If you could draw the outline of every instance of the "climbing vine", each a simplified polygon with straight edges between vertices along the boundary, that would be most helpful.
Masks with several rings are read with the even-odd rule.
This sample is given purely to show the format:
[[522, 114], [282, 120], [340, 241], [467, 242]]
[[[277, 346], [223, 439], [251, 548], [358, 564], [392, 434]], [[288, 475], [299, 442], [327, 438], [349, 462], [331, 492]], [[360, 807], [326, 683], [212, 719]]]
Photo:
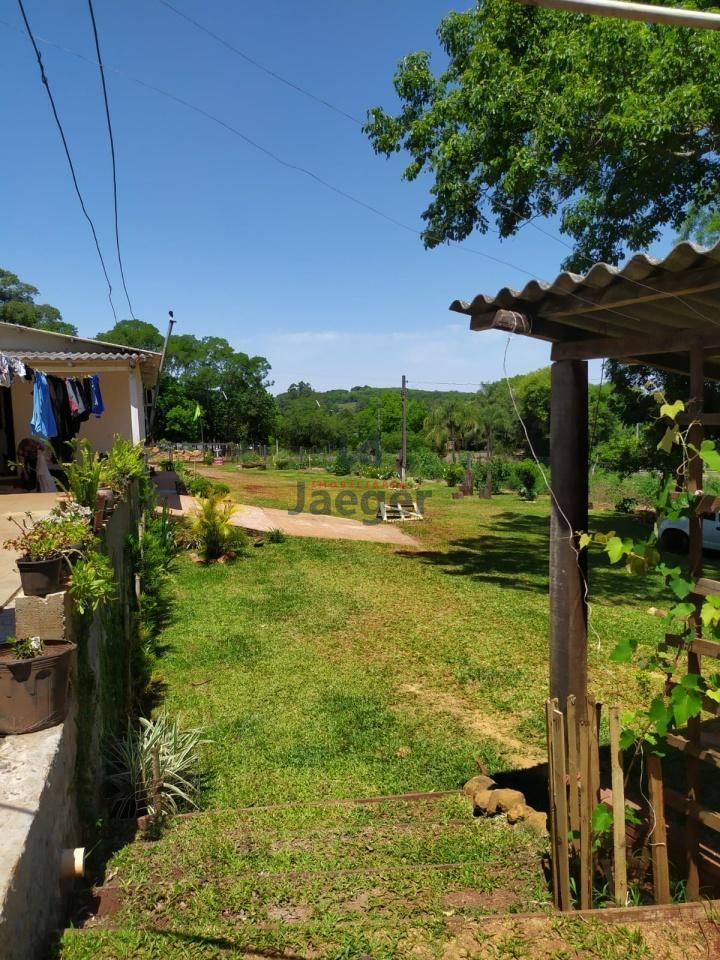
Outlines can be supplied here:
[[658, 419], [664, 422], [665, 430], [658, 447], [671, 458], [679, 457], [679, 466], [669, 470], [658, 495], [655, 519], [651, 534], [644, 540], [625, 539], [615, 533], [581, 532], [578, 536], [578, 548], [583, 551], [593, 545], [600, 547], [612, 564], [624, 563], [629, 574], [637, 576], [651, 574], [659, 577], [661, 594], [666, 598], [664, 607], [652, 607], [649, 612], [660, 618], [666, 633], [674, 635], [678, 641], [670, 645], [664, 639], [650, 651], [638, 656], [638, 640], [632, 636], [624, 637], [615, 647], [610, 656], [612, 661], [622, 663], [633, 661], [643, 670], [666, 675], [664, 691], [653, 698], [647, 709], [624, 713], [621, 744], [624, 749], [636, 743], [661, 753], [666, 734], [685, 727], [688, 721], [701, 713], [705, 697], [720, 704], [720, 673], [704, 677], [686, 670], [675, 680], [690, 643], [696, 638], [699, 622], [704, 627], [706, 637], [720, 640], [720, 596], [699, 597], [696, 593], [697, 584], [685, 566], [669, 564], [663, 560], [658, 546], [662, 521], [692, 517], [700, 507], [703, 491], [692, 492], [687, 488], [690, 468], [694, 458], [699, 458], [707, 469], [720, 470], [720, 455], [713, 440], [703, 440], [700, 446], [693, 445], [690, 439], [695, 422], [682, 430], [677, 419], [686, 409], [681, 399], [670, 403], [660, 390], [654, 395], [658, 403]]

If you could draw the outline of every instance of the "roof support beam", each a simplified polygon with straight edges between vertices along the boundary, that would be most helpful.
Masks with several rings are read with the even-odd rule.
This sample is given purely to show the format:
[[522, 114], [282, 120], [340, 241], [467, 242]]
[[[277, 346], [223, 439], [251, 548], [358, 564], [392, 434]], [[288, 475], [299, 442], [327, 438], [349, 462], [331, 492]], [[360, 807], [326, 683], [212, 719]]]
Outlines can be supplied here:
[[574, 694], [583, 705], [587, 690], [587, 551], [578, 551], [577, 533], [588, 529], [588, 366], [584, 361], [564, 360], [551, 364], [550, 462], [552, 483], [550, 545], [550, 697], [557, 697], [561, 710], [566, 706], [568, 695]]
[[[488, 330], [495, 330], [526, 335], [533, 338], [552, 342], [567, 339], [569, 333], [577, 336], [580, 332], [571, 327], [548, 320], [537, 318], [529, 314], [505, 309], [499, 309], [493, 313], [471, 315], [470, 331], [480, 332]], [[588, 333], [588, 337], [593, 335]]]
[[655, 354], [665, 354], [683, 352], [696, 347], [705, 350], [720, 349], [720, 325], [716, 333], [700, 336], [692, 330], [670, 331], [648, 335], [638, 335], [611, 337], [557, 343], [552, 347], [551, 360], [578, 359], [620, 359], [633, 358]]

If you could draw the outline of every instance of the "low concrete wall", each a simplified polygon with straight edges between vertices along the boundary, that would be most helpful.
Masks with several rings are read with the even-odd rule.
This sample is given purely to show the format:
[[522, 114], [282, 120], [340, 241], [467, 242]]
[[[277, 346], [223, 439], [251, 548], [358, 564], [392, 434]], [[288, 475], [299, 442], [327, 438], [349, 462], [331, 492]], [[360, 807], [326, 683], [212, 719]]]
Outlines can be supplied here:
[[[0, 960], [34, 960], [41, 957], [50, 937], [61, 926], [72, 884], [59, 881], [61, 851], [84, 845], [92, 834], [88, 831], [102, 807], [102, 735], [124, 721], [123, 711], [129, 695], [126, 668], [132, 640], [134, 580], [128, 537], [137, 529], [138, 512], [137, 495], [133, 492], [127, 503], [120, 503], [107, 523], [103, 535], [106, 551], [112, 560], [118, 584], [118, 599], [84, 622], [74, 614], [69, 595], [63, 592], [40, 598], [18, 595], [15, 602], [16, 635], [56, 639], [63, 637], [79, 644], [78, 661], [71, 677], [70, 709], [64, 724], [37, 733], [0, 738]], [[102, 671], [118, 670], [118, 658], [125, 658], [118, 672], [124, 674], [108, 685]]]
[[32, 734], [4, 738], [0, 743], [1, 818], [0, 843], [0, 957], [4, 960], [31, 960], [42, 955], [49, 935], [61, 925], [69, 884], [59, 882], [62, 849], [73, 848], [81, 842], [74, 791], [77, 733], [75, 717], [70, 715], [62, 725]]

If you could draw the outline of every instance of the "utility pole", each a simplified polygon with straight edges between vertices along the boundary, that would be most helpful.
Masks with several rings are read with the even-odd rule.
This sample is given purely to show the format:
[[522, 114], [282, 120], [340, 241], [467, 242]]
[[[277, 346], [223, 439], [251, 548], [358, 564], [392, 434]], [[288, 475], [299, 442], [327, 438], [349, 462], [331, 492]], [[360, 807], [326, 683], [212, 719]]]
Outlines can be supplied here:
[[401, 462], [401, 480], [404, 484], [406, 480], [407, 462], [407, 386], [406, 375], [402, 375], [401, 397], [402, 399], [402, 439]]
[[175, 323], [174, 312], [168, 310], [169, 319], [167, 331], [163, 346], [158, 373], [158, 382], [153, 393], [152, 405], [148, 419], [148, 435], [152, 439], [157, 408], [157, 404], [160, 390], [160, 378], [164, 368], [168, 344]]
[[640, 21], [711, 30], [720, 30], [720, 14], [682, 8], [668, 7], [651, 4], [628, 2], [621, 0], [516, 0], [526, 5], [551, 8], [570, 12]]

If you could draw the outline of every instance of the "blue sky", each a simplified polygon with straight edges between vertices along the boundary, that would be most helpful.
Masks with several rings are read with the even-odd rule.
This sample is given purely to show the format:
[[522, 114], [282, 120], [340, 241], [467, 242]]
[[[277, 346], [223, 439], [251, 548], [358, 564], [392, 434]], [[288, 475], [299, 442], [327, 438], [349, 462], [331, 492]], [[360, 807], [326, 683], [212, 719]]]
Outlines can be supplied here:
[[[395, 384], [405, 372], [411, 383], [475, 383], [499, 378], [507, 339], [499, 334], [470, 334], [463, 318], [447, 312], [450, 301], [525, 283], [526, 275], [455, 247], [424, 251], [420, 239], [272, 160], [216, 124], [130, 80], [129, 76], [159, 87], [214, 114], [287, 161], [304, 167], [390, 216], [420, 230], [428, 183], [401, 182], [404, 158], [377, 158], [358, 125], [265, 75], [154, 0], [95, 0], [116, 141], [122, 251], [134, 314], [165, 329], [168, 308], [175, 311], [178, 332], [224, 336], [238, 349], [269, 358], [276, 392], [303, 378], [318, 388]], [[87, 224], [83, 219], [32, 51], [15, 0], [1, 0], [0, 5], [0, 83], [5, 93], [5, 145], [0, 152], [0, 264], [40, 288], [42, 301], [57, 305], [85, 336], [113, 326], [106, 288]], [[437, 53], [435, 26], [450, 7], [447, 0], [265, 0], [261, 3], [173, 0], [174, 4], [270, 68], [362, 120], [371, 105], [396, 106], [391, 80], [399, 58], [422, 47]], [[40, 47], [89, 211], [94, 218], [111, 275], [118, 317], [128, 316], [114, 250], [110, 155], [97, 68], [49, 44]], [[34, 34], [93, 60], [94, 49], [86, 0], [24, 0]], [[554, 277], [567, 250], [530, 227], [501, 244], [496, 235], [475, 236], [466, 244], [544, 277]], [[507, 366], [511, 375], [547, 364], [549, 346], [517, 337], [509, 347]]]

